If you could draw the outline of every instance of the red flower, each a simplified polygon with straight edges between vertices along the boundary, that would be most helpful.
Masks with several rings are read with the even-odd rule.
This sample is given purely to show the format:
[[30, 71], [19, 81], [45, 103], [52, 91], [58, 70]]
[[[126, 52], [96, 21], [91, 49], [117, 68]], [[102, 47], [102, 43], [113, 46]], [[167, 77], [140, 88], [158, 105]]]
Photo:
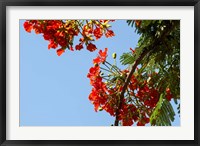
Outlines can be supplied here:
[[98, 66], [93, 66], [95, 67], [91, 67], [89, 70], [89, 73], [87, 75], [88, 78], [90, 78], [90, 84], [93, 85], [93, 84], [98, 76], [99, 76], [100, 72], [100, 67]]
[[60, 46], [62, 47], [66, 47], [68, 43], [65, 37], [57, 37], [57, 41]]
[[99, 52], [100, 58], [101, 56], [101, 61], [104, 62], [106, 60], [108, 48], [104, 48], [106, 49], [104, 51], [100, 50]]
[[172, 97], [172, 94], [167, 94], [166, 97], [167, 100], [170, 101], [171, 101]]
[[112, 30], [108, 30], [105, 35], [107, 38], [110, 37], [115, 36], [114, 32]]
[[93, 32], [93, 28], [88, 27], [88, 25], [85, 25], [83, 28], [83, 32], [82, 33], [87, 36]]
[[50, 42], [48, 46], [48, 49], [53, 48], [54, 48], [54, 49], [58, 47], [58, 44], [52, 40], [50, 40]]
[[128, 119], [124, 118], [126, 119], [122, 119], [122, 125], [125, 126], [129, 126], [133, 125], [133, 120], [129, 118]]
[[94, 103], [94, 108], [96, 112], [97, 112], [100, 105], [98, 102], [94, 102], [93, 105]]
[[27, 20], [24, 24], [24, 27], [26, 31], [30, 33], [33, 28], [32, 23], [31, 23], [28, 21]]
[[102, 37], [103, 34], [101, 28], [100, 27], [96, 27], [98, 28], [94, 29], [94, 36], [95, 36], [97, 40]]
[[74, 51], [73, 47], [71, 46], [68, 48], [72, 51]]
[[136, 26], [139, 27], [140, 27], [142, 21], [140, 20], [135, 20]]
[[65, 52], [65, 50], [61, 48], [57, 50], [57, 55], [60, 56]]
[[135, 122], [137, 119], [136, 115], [137, 113], [136, 109], [137, 111], [137, 109], [135, 105], [126, 103], [126, 100], [123, 100], [122, 107], [120, 111], [119, 120], [122, 120], [122, 125], [125, 126], [129, 126], [133, 125], [134, 121], [133, 123], [133, 119]]
[[79, 50], [83, 49], [83, 45], [80, 43], [74, 47], [76, 48], [74, 49]]
[[89, 78], [92, 76], [98, 76], [100, 72], [100, 67], [98, 66], [93, 66], [95, 67], [91, 67], [89, 70], [89, 72], [87, 76]]
[[151, 122], [150, 121], [150, 119], [146, 117], [145, 116], [144, 121], [147, 123]]
[[101, 63], [101, 59], [98, 55], [94, 60], [93, 58], [93, 63], [96, 64], [97, 64]]
[[45, 32], [43, 35], [44, 39], [47, 40], [51, 40], [52, 39], [53, 41], [54, 37], [52, 36], [53, 35], [48, 32]]
[[143, 123], [139, 121], [137, 124], [137, 126], [145, 126], [145, 124], [143, 124]]
[[135, 49], [134, 51], [131, 47], [130, 49], [134, 55], [135, 51]]
[[113, 104], [111, 104], [113, 99], [112, 97], [110, 101], [108, 101], [104, 106], [103, 104], [103, 109], [107, 112], [112, 116], [115, 116], [115, 110], [117, 109], [113, 108], [115, 107], [111, 105]]
[[100, 50], [98, 55], [94, 60], [93, 58], [93, 63], [96, 64], [102, 63], [106, 61], [107, 54], [108, 48], [104, 48], [106, 49], [104, 51]]
[[173, 96], [171, 93], [171, 92], [169, 88], [167, 88], [166, 91], [167, 95], [166, 93], [166, 98], [168, 101], [172, 101], [171, 100]]
[[87, 46], [87, 50], [91, 51], [92, 52], [96, 50], [97, 49], [95, 45], [91, 43], [90, 42]]
[[80, 38], [79, 40], [82, 44], [84, 42], [84, 38]]
[[[97, 82], [94, 82], [93, 86], [94, 86], [89, 96], [89, 100], [94, 104], [94, 108], [96, 112], [97, 111], [100, 105], [105, 105], [105, 104], [107, 100], [107, 95], [105, 89], [105, 85], [102, 81], [101, 79], [100, 80], [94, 80]], [[101, 78], [100, 77], [97, 77], [97, 79]]]
[[98, 99], [98, 95], [97, 91], [93, 88], [89, 96], [89, 100], [94, 104], [94, 108], [97, 113], [97, 109], [98, 110], [100, 104], [99, 103], [97, 100]]

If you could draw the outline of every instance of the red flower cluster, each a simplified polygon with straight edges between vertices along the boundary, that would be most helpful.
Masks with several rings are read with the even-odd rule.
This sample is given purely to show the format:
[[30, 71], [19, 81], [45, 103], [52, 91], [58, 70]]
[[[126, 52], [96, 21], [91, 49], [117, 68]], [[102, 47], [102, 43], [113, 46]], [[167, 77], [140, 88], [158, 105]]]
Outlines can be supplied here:
[[89, 43], [87, 47], [87, 51], [88, 50], [92, 52], [96, 50], [97, 49], [95, 45], [91, 43]]
[[110, 37], [115, 36], [114, 32], [112, 30], [108, 30], [105, 35], [107, 38]]
[[138, 93], [136, 95], [137, 99], [138, 97], [140, 101], [144, 102], [145, 105], [151, 107], [151, 108], [155, 107], [158, 101], [160, 96], [157, 90], [153, 88], [148, 87], [147, 83], [146, 85], [145, 83], [144, 87], [138, 88]]
[[83, 38], [80, 39], [80, 44], [78, 45], [83, 44], [84, 41], [87, 45], [88, 43], [87, 49], [90, 51], [95, 51], [97, 49], [95, 45], [92, 43], [91, 42], [92, 40], [93, 42], [95, 38], [96, 40], [100, 39], [105, 33], [105, 35], [107, 38], [110, 37], [115, 36], [114, 32], [112, 31], [107, 28], [111, 26], [107, 24], [110, 22], [112, 22], [115, 20], [91, 20], [88, 22], [87, 20], [87, 23], [83, 26], [83, 30], [81, 34], [83, 35]]
[[114, 109], [112, 105], [107, 102], [110, 101], [110, 103], [114, 102], [116, 101], [112, 100], [114, 99], [109, 97], [109, 93], [113, 93], [113, 90], [108, 89], [105, 82], [103, 82], [103, 80], [101, 76], [100, 75], [100, 66], [99, 66], [102, 61], [106, 61], [105, 60], [107, 56], [107, 48], [105, 48], [105, 51], [100, 50], [99, 53], [98, 58], [97, 56], [98, 60], [99, 61], [95, 62], [95, 66], [90, 68], [87, 76], [90, 80], [90, 83], [93, 87], [91, 92], [89, 96], [89, 100], [94, 104], [94, 108], [96, 112], [100, 107], [107, 111], [108, 112], [112, 115], [114, 116], [114, 114], [115, 114], [113, 109]]
[[150, 122], [150, 119], [145, 116], [141, 118], [137, 124], [137, 126], [146, 126], [144, 125]]
[[103, 33], [103, 31], [100, 27], [96, 27], [94, 30], [94, 36], [95, 36], [97, 40], [102, 37]]
[[136, 122], [138, 119], [139, 112], [138, 114], [136, 106], [131, 103], [130, 104], [126, 103], [125, 99], [122, 104], [122, 107], [120, 111], [119, 120], [122, 120], [122, 125], [125, 126], [130, 126], [134, 124], [133, 120], [134, 121]]
[[[143, 121], [149, 122], [149, 120], [146, 116], [146, 114], [139, 113], [138, 110], [139, 107], [128, 101], [128, 99], [124, 98], [123, 101], [120, 101], [120, 94], [122, 90], [124, 82], [123, 78], [127, 78], [126, 77], [129, 72], [128, 70], [119, 71], [120, 73], [120, 79], [117, 80], [113, 82], [108, 83], [104, 81], [101, 75], [101, 70], [100, 65], [105, 63], [108, 49], [106, 47], [104, 51], [100, 50], [97, 56], [93, 61], [95, 67], [91, 67], [87, 76], [90, 80], [90, 83], [93, 87], [91, 92], [89, 96], [89, 100], [94, 104], [94, 108], [96, 112], [99, 109], [104, 110], [110, 114], [112, 116], [116, 116], [116, 112], [118, 108], [119, 104], [119, 102], [123, 102], [121, 103], [122, 107], [119, 111], [119, 119], [121, 122], [123, 126], [130, 126], [134, 124], [134, 122], [138, 121], [138, 125], [141, 125], [146, 123]], [[134, 76], [133, 76], [131, 80], [131, 84], [129, 84], [128, 88], [132, 91], [138, 88], [138, 83]]]
[[94, 41], [93, 35], [96, 39], [100, 39], [104, 33], [106, 37], [110, 37], [114, 36], [114, 32], [113, 31], [108, 29], [109, 25], [108, 26], [108, 22], [112, 22], [114, 20], [91, 20], [85, 24], [79, 22], [81, 21], [77, 20], [65, 20], [67, 21], [59, 20], [28, 20], [24, 23], [24, 27], [26, 31], [30, 33], [34, 29], [36, 34], [43, 34], [44, 39], [49, 41], [48, 49], [53, 48], [55, 49], [60, 46], [60, 49], [57, 50], [57, 55], [59, 56], [63, 54], [67, 48], [72, 51], [74, 51], [73, 47], [73, 43], [74, 37], [79, 35], [80, 33], [83, 37], [79, 40], [80, 42], [79, 44], [75, 45], [75, 50], [79, 50], [83, 49], [83, 44], [85, 44], [87, 49], [88, 50], [92, 52], [96, 50], [98, 48], [90, 41]]
[[94, 36], [96, 40], [100, 39], [103, 35], [104, 33], [106, 37], [110, 37], [114, 36], [114, 32], [113, 31], [108, 29], [109, 25], [108, 24], [109, 22], [113, 22], [115, 20], [91, 20], [88, 22], [87, 20], [87, 23], [82, 27], [82, 31], [81, 33], [83, 37], [79, 40], [80, 42], [80, 44], [78, 45], [76, 45], [77, 50], [79, 50], [83, 48], [82, 46], [84, 42], [87, 46], [87, 50], [91, 51], [91, 52], [96, 50], [98, 48], [90, 41], [94, 41]]
[[89, 96], [89, 100], [94, 104], [94, 108], [96, 112], [98, 109], [101, 105], [105, 105], [105, 104], [107, 100], [107, 88], [104, 82], [102, 82], [102, 77], [100, 75], [100, 67], [98, 66], [93, 66], [95, 67], [91, 67], [87, 76], [89, 79], [90, 77], [90, 83], [93, 87], [93, 88]]
[[79, 32], [79, 29], [76, 24], [74, 20], [70, 21], [67, 22], [69, 23], [66, 23], [61, 20], [29, 20], [24, 23], [24, 27], [27, 32], [31, 32], [32, 29], [34, 29], [36, 34], [43, 34], [44, 39], [49, 41], [48, 49], [52, 48], [56, 49], [59, 45], [61, 48], [57, 50], [57, 53], [59, 57], [63, 52], [65, 52], [66, 47], [67, 48], [69, 48], [69, 50], [73, 50], [72, 45], [72, 43], [74, 36], [77, 36]]
[[[132, 76], [123, 100], [120, 101], [120, 96], [125, 80], [129, 73], [129, 70], [120, 70], [114, 74], [110, 79], [115, 79], [113, 78], [120, 77], [117, 79], [104, 82], [104, 80], [101, 74], [101, 70], [100, 66], [101, 64], [105, 65], [107, 63], [106, 61], [107, 53], [108, 49], [106, 47], [104, 51], [100, 50], [96, 58], [93, 59], [94, 67], [91, 67], [87, 76], [90, 80], [90, 83], [93, 87], [91, 92], [89, 96], [89, 99], [94, 105], [95, 112], [99, 110], [99, 109], [104, 110], [112, 116], [116, 116], [116, 112], [119, 106], [119, 104], [121, 101], [121, 107], [119, 110], [118, 120], [121, 121], [122, 126], [131, 126], [136, 122], [138, 126], [146, 126], [144, 125], [150, 122], [149, 116], [150, 117], [158, 101], [159, 101], [160, 95], [163, 91], [159, 91], [159, 89], [155, 88], [152, 81], [147, 81], [146, 76], [140, 75], [136, 72], [136, 74]], [[170, 101], [172, 97], [171, 91], [168, 87], [166, 90], [166, 99]], [[152, 73], [154, 74], [148, 75], [151, 80], [154, 76], [159, 75], [156, 73]], [[116, 76], [114, 75], [119, 74]]]
[[99, 55], [94, 59], [93, 60], [94, 65], [95, 64], [99, 64], [105, 62], [107, 55], [108, 48], [104, 48], [106, 49], [104, 51], [100, 50], [99, 53]]
[[144, 103], [144, 105], [151, 108], [155, 107], [159, 99], [160, 95], [158, 91], [158, 90], [153, 87], [150, 86], [150, 84], [147, 84], [146, 80], [143, 82], [139, 82], [134, 75], [133, 75], [131, 79], [130, 83], [128, 87], [131, 91], [131, 93], [129, 93], [139, 99], [139, 101]]

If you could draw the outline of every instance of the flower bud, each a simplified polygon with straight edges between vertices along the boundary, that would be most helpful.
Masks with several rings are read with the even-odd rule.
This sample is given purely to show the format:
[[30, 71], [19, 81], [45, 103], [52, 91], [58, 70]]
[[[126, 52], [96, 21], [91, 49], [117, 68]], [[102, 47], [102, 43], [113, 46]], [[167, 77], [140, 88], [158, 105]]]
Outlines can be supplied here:
[[118, 54], [114, 53], [112, 55], [113, 59], [116, 59], [117, 55]]
[[100, 106], [98, 110], [101, 111], [104, 109], [101, 107]]
[[94, 41], [93, 37], [89, 37], [87, 38], [91, 41]]
[[94, 66], [97, 67], [98, 65], [98, 63], [95, 63]]
[[106, 28], [108, 28], [112, 25], [107, 24], [106, 23]]

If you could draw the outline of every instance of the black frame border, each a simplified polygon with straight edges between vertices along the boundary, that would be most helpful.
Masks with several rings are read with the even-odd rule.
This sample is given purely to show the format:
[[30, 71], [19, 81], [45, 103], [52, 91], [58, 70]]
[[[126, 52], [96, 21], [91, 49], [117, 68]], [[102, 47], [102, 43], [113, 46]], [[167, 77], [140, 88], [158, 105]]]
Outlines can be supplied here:
[[[200, 103], [198, 98], [200, 91], [198, 90], [199, 84], [199, 78], [198, 74], [200, 73], [200, 67], [199, 69], [200, 59], [198, 58], [200, 55], [200, 51], [198, 50], [200, 46], [200, 27], [199, 29], [200, 23], [200, 0], [92, 0], [33, 0], [0, 0], [0, 71], [0, 131], [0, 142], [1, 146], [31, 146], [35, 145], [40, 146], [65, 146], [63, 145], [70, 146], [77, 146], [84, 145], [82, 146], [97, 145], [102, 145], [107, 146], [105, 145], [126, 146], [156, 146], [154, 145], [165, 146], [199, 146], [200, 144], [200, 138], [199, 134], [200, 128], [199, 121], [200, 123], [200, 115], [199, 117], [200, 109], [199, 107]], [[195, 98], [194, 109], [194, 127], [195, 125], [194, 134], [194, 140], [116, 140], [56, 140], [6, 140], [6, 7], [8, 6], [194, 6], [194, 88], [194, 94]]]

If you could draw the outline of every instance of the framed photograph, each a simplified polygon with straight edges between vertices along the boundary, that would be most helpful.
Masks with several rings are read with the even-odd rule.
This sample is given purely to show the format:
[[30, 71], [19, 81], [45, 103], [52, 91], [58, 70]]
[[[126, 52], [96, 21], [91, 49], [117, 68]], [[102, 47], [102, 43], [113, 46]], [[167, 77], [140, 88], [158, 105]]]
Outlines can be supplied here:
[[0, 32], [1, 57], [0, 66], [1, 70], [0, 107], [0, 142], [1, 146], [36, 145], [111, 145], [137, 145], [141, 146], [148, 145], [185, 145], [190, 146], [199, 145], [199, 108], [198, 91], [199, 81], [198, 77], [199, 51], [199, 28], [200, 4], [199, 0], [194, 1], [190, 0], [179, 1], [135, 0], [113, 1], [95, 0], [65, 0], [39, 0], [32, 1], [14, 0], [2, 0], [0, 4], [1, 13], [0, 18]]

